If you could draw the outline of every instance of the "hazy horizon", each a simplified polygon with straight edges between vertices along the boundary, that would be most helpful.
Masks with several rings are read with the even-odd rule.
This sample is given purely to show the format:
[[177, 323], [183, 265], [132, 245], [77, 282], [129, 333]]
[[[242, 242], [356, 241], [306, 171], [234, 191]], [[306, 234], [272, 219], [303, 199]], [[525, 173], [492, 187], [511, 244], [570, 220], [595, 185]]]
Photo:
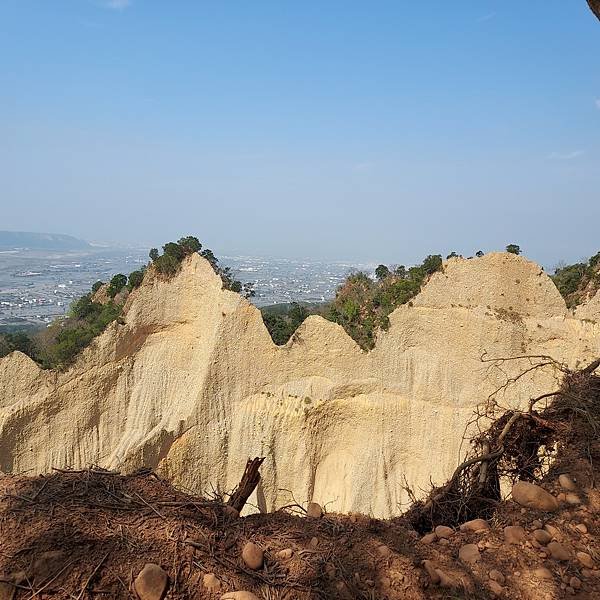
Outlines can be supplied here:
[[600, 83], [596, 65], [600, 50], [600, 28], [584, 2], [466, 2], [456, 6], [394, 2], [309, 4], [278, 3], [209, 5], [192, 2], [164, 3], [147, 0], [7, 1], [0, 4], [0, 106], [2, 229], [70, 234], [91, 241], [153, 247], [187, 234], [195, 235], [218, 255], [268, 256], [333, 261], [415, 263], [428, 254], [501, 250], [509, 243], [520, 244], [526, 256], [548, 267], [590, 256], [600, 249], [597, 227], [600, 217]]

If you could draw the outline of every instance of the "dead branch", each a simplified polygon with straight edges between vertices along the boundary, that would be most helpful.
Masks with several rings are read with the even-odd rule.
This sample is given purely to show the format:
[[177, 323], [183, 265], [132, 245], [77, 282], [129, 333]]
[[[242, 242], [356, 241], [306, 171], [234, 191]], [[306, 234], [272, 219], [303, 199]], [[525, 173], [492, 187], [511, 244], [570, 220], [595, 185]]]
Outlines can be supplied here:
[[239, 484], [232, 494], [227, 502], [228, 505], [234, 508], [239, 512], [241, 512], [248, 499], [260, 481], [260, 476], [259, 469], [266, 457], [257, 457], [253, 459], [248, 459], [245, 470]]

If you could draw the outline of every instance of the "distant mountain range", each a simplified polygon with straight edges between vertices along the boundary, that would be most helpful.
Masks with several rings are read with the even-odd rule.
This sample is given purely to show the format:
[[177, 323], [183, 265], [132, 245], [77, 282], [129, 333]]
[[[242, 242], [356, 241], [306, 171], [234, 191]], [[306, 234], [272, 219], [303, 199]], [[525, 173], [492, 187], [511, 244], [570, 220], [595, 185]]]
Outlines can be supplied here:
[[93, 247], [87, 242], [69, 235], [61, 234], [8, 231], [0, 231], [0, 250], [26, 249], [39, 250], [62, 250], [64, 251], [89, 249]]

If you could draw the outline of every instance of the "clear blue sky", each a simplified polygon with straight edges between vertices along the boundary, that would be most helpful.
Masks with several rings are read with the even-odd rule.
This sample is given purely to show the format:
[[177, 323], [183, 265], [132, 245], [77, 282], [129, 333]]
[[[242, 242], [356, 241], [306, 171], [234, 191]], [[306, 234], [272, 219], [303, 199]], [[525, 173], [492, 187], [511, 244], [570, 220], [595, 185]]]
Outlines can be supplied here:
[[158, 243], [189, 233], [197, 235], [217, 253], [372, 260], [410, 263], [431, 252], [492, 250], [516, 241], [527, 255], [549, 266], [560, 259], [573, 260], [600, 250], [600, 25], [582, 0], [337, 1], [67, 0], [0, 0], [0, 229], [65, 232], [89, 239]]

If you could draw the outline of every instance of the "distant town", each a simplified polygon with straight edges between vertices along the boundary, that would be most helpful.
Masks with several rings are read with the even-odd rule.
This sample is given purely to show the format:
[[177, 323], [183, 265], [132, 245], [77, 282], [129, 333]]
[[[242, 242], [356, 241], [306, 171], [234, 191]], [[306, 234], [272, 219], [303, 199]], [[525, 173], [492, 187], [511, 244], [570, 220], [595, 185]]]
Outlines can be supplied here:
[[[71, 251], [57, 250], [24, 249], [0, 249], [0, 330], [10, 330], [14, 328], [43, 327], [67, 312], [72, 302], [88, 291], [97, 280], [108, 281], [116, 272], [127, 274], [148, 262], [148, 251], [143, 248], [130, 250], [95, 248]], [[337, 287], [351, 270], [358, 269], [372, 272], [376, 265], [339, 262], [332, 263], [319, 261], [239, 256], [228, 256], [221, 259], [223, 264], [229, 266], [242, 282], [253, 282], [256, 294], [252, 300], [258, 307], [295, 301], [311, 303], [326, 301], [333, 297]]]

